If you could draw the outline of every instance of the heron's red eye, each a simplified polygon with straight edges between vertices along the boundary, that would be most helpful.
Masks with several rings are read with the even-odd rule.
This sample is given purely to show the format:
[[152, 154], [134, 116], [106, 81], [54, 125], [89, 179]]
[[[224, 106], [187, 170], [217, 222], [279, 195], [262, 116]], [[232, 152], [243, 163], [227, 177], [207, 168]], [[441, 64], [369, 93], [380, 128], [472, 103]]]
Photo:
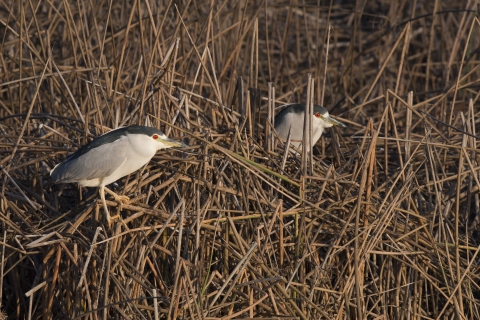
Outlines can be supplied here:
[[159, 136], [156, 134], [155, 134], [151, 137], [155, 140], [157, 140]]
[[321, 115], [318, 111], [316, 114], [315, 112], [315, 117], [320, 118]]

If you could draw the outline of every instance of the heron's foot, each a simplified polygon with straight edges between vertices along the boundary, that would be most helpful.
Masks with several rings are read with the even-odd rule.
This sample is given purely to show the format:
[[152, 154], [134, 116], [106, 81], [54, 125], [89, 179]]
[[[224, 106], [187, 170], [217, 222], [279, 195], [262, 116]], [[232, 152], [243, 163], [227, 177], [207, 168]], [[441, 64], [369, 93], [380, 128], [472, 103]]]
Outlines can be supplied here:
[[127, 196], [123, 195], [119, 195], [109, 189], [105, 187], [105, 191], [111, 195], [115, 198], [115, 201], [125, 204], [128, 204], [130, 202], [130, 198]]
[[115, 197], [114, 195], [115, 200], [118, 202], [125, 203], [123, 204], [128, 204], [130, 202], [130, 198], [128, 196], [122, 195], [118, 195]]
[[110, 225], [112, 224], [114, 220], [119, 219], [117, 220], [121, 220], [121, 216], [118, 214], [114, 216], [110, 216], [107, 222], [108, 222], [109, 226]]
[[111, 228], [113, 224], [115, 221], [116, 219], [121, 220], [121, 216], [118, 214], [114, 216], [110, 216], [108, 213], [106, 216], [106, 221], [109, 229], [110, 228]]
[[113, 216], [112, 217], [108, 211], [105, 211], [105, 216], [108, 227], [109, 228], [111, 228], [116, 219], [117, 220], [121, 220], [122, 219], [120, 214], [117, 214]]

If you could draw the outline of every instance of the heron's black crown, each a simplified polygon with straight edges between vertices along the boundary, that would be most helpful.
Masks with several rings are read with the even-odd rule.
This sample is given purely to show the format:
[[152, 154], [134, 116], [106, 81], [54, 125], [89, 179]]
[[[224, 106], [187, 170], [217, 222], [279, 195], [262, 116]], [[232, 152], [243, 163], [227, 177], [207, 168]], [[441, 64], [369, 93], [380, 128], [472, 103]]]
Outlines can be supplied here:
[[[282, 119], [284, 119], [287, 114], [292, 113], [304, 113], [305, 111], [305, 104], [291, 104], [286, 107], [279, 112], [275, 117], [275, 125], [278, 125]], [[314, 105], [314, 110], [313, 112], [314, 114], [318, 112], [323, 115], [327, 113], [328, 113], [328, 111], [325, 107], [318, 105]]]

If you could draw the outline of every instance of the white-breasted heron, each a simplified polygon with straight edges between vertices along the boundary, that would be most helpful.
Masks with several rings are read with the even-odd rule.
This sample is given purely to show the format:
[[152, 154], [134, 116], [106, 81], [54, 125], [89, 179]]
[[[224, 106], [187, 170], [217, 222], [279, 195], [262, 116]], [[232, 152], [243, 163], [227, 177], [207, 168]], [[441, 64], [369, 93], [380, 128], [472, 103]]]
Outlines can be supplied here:
[[105, 188], [105, 186], [137, 170], [150, 161], [158, 150], [174, 147], [188, 147], [184, 143], [167, 138], [164, 133], [157, 129], [152, 127], [133, 125], [112, 130], [86, 144], [53, 168], [50, 172], [51, 177], [54, 183], [69, 183], [74, 182], [87, 187], [100, 187], [99, 191], [106, 215], [107, 222], [110, 226], [111, 218], [105, 200], [105, 189], [114, 196], [117, 201], [130, 200], [125, 196], [119, 196]]
[[[280, 138], [286, 141], [291, 127], [291, 143], [295, 148], [299, 147], [303, 139], [304, 117], [306, 108], [305, 104], [291, 104], [286, 107], [275, 116], [275, 128]], [[323, 133], [325, 128], [329, 128], [335, 125], [346, 127], [345, 124], [331, 117], [330, 116], [326, 108], [314, 104], [312, 122], [312, 146], [308, 148], [309, 152], [320, 138]]]

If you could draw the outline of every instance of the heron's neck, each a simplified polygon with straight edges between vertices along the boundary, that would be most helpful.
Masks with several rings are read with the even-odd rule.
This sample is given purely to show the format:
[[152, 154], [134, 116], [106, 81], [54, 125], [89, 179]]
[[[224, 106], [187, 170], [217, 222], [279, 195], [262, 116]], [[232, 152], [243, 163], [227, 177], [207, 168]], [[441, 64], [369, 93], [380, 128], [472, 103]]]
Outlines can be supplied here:
[[317, 127], [315, 131], [313, 132], [312, 137], [312, 146], [315, 145], [320, 138], [324, 131], [324, 128], [322, 127]]

